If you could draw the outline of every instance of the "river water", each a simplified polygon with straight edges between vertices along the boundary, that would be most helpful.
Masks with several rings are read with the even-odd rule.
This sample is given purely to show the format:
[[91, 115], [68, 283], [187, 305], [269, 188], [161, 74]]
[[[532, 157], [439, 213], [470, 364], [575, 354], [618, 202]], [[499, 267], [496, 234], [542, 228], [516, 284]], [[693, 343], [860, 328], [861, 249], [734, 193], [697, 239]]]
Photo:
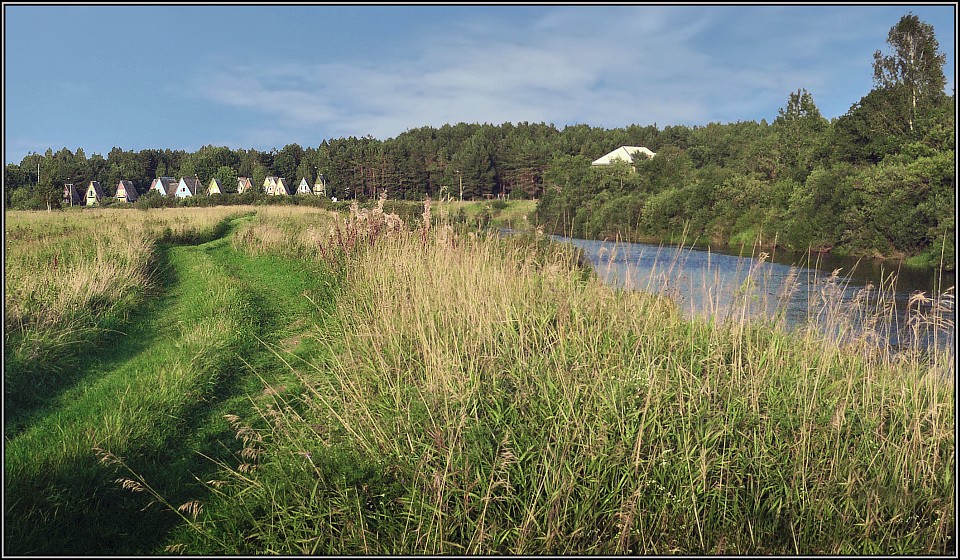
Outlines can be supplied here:
[[613, 286], [665, 294], [676, 300], [687, 315], [708, 315], [720, 320], [743, 315], [777, 317], [789, 328], [812, 324], [833, 336], [853, 337], [891, 346], [894, 351], [910, 347], [928, 350], [933, 347], [952, 348], [955, 342], [954, 273], [893, 268], [868, 261], [822, 255], [809, 257], [783, 254], [743, 256], [693, 248], [592, 240], [552, 236], [554, 240], [577, 246], [603, 280]]

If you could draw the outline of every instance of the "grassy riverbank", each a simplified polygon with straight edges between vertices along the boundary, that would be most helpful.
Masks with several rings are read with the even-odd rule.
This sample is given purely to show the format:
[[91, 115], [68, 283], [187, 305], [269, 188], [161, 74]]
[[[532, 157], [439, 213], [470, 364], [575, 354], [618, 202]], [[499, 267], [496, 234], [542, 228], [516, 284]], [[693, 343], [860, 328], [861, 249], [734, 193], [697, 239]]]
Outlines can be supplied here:
[[178, 536], [182, 551], [205, 553], [238, 552], [395, 554], [414, 553], [646, 553], [844, 553], [945, 552], [951, 549], [954, 505], [953, 385], [926, 362], [879, 364], [809, 335], [799, 337], [747, 322], [709, 323], [685, 320], [666, 300], [637, 293], [615, 293], [578, 269], [571, 255], [515, 239], [457, 235], [439, 226], [428, 232], [385, 234], [353, 251], [345, 264], [334, 329], [313, 334], [329, 350], [316, 361], [289, 364], [306, 393], [262, 407], [255, 429], [257, 464], [228, 465], [203, 524]]
[[[114, 549], [145, 553], [228, 554], [842, 554], [953, 553], [955, 518], [954, 382], [940, 367], [949, 356], [878, 360], [871, 352], [822, 339], [814, 328], [794, 334], [750, 320], [687, 320], [669, 300], [644, 293], [614, 291], [577, 265], [575, 253], [538, 238], [465, 233], [438, 221], [435, 205], [428, 220], [406, 225], [375, 208], [340, 217], [305, 209], [261, 209], [252, 221], [234, 223], [229, 237], [193, 248], [172, 248], [167, 257], [180, 278], [168, 282], [150, 316], [164, 337], [181, 337], [189, 351], [168, 354], [148, 343], [144, 365], [126, 361], [94, 384], [116, 383], [105, 393], [86, 388], [69, 399], [86, 413], [59, 424], [66, 402], [34, 421], [7, 449], [7, 549], [15, 553], [57, 549], [59, 539], [42, 550], [26, 529], [46, 518], [119, 527], [108, 522], [157, 500], [142, 531]], [[69, 462], [71, 471], [98, 481], [67, 492], [69, 480], [37, 486], [38, 473]], [[162, 371], [181, 367], [193, 398], [181, 400], [152, 380]], [[86, 508], [84, 516], [58, 517], [58, 502]], [[148, 423], [160, 405], [165, 412], [191, 421]], [[91, 539], [70, 550], [107, 553]], [[73, 459], [43, 459], [62, 446]], [[209, 325], [200, 318], [209, 312], [223, 319]], [[43, 488], [61, 488], [61, 502]]]

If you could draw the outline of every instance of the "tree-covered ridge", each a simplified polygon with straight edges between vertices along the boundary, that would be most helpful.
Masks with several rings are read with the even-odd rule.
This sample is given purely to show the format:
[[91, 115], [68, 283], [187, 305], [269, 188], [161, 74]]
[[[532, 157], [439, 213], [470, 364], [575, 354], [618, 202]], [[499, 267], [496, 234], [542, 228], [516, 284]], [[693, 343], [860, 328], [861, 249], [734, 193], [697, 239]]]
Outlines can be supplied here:
[[[833, 122], [824, 118], [806, 89], [791, 92], [772, 123], [748, 121], [700, 126], [640, 126], [606, 129], [580, 124], [560, 129], [545, 123], [465, 124], [415, 128], [388, 140], [354, 137], [325, 140], [315, 148], [293, 144], [268, 152], [207, 146], [194, 153], [158, 149], [135, 152], [115, 148], [104, 158], [97, 153], [87, 159], [82, 149], [32, 154], [4, 169], [5, 201], [9, 208], [39, 208], [59, 204], [63, 183], [99, 181], [110, 197], [120, 179], [131, 180], [142, 193], [156, 176], [198, 176], [204, 186], [216, 175], [228, 190], [235, 189], [237, 175], [251, 177], [259, 188], [267, 175], [283, 176], [290, 185], [324, 172], [328, 182], [328, 194], [341, 199], [374, 197], [386, 189], [391, 199], [458, 196], [468, 199], [496, 196], [539, 199], [537, 218], [548, 231], [586, 237], [664, 238], [682, 233], [719, 243], [752, 243], [757, 237], [791, 250], [821, 249], [854, 255], [912, 258], [916, 264], [954, 263], [955, 137], [955, 96], [944, 94], [943, 60], [932, 27], [908, 13], [889, 33], [890, 54], [874, 53], [874, 89]], [[625, 166], [591, 167], [590, 161], [623, 145], [649, 147], [658, 156], [629, 168]]]

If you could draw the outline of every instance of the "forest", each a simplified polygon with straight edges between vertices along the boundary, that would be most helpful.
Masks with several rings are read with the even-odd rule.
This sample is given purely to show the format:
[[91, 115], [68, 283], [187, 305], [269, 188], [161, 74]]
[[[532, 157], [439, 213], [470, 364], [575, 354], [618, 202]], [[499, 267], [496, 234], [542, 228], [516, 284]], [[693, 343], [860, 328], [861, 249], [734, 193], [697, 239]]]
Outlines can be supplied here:
[[[83, 185], [96, 179], [110, 197], [121, 179], [130, 180], [142, 193], [156, 176], [198, 176], [204, 185], [214, 176], [234, 190], [237, 176], [252, 177], [256, 186], [268, 175], [282, 176], [291, 184], [325, 173], [329, 196], [364, 201], [386, 191], [390, 199], [465, 198], [538, 198], [536, 220], [547, 232], [588, 238], [615, 237], [633, 240], [678, 239], [732, 246], [762, 242], [793, 251], [829, 251], [844, 255], [903, 259], [915, 266], [955, 266], [955, 94], [945, 93], [944, 59], [931, 26], [908, 13], [889, 31], [888, 55], [876, 50], [873, 63], [874, 87], [842, 116], [829, 120], [822, 116], [811, 93], [802, 87], [790, 93], [773, 119], [688, 126], [629, 125], [611, 130], [579, 123], [561, 128], [545, 123], [461, 123], [411, 129], [384, 141], [371, 136], [327, 139], [314, 148], [291, 144], [268, 151], [207, 145], [194, 152], [166, 149], [124, 150], [116, 146], [106, 155], [86, 155], [82, 148], [28, 154], [20, 163], [4, 166], [5, 208], [52, 209], [60, 207], [64, 183]], [[590, 166], [591, 161], [623, 145], [648, 147], [658, 155], [634, 165]], [[137, 204], [150, 205], [150, 196]]]

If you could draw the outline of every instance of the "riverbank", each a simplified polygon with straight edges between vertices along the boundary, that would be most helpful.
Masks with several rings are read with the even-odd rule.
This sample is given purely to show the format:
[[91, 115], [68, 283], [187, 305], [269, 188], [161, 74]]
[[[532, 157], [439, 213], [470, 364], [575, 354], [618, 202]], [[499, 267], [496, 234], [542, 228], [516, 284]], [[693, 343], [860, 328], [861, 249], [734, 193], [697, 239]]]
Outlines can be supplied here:
[[[194, 247], [171, 247], [168, 281], [142, 327], [167, 344], [128, 349], [122, 357], [103, 349], [118, 367], [97, 372], [23, 431], [44, 445], [8, 442], [6, 502], [19, 551], [112, 553], [99, 543], [121, 541], [123, 553], [212, 555], [303, 554], [953, 554], [955, 509], [954, 383], [936, 359], [917, 355], [886, 362], [856, 345], [837, 344], [812, 332], [788, 333], [745, 316], [731, 321], [688, 320], [667, 298], [609, 287], [578, 266], [576, 252], [532, 237], [458, 231], [460, 226], [437, 221], [432, 207], [418, 223], [406, 224], [377, 207], [335, 217], [307, 209], [276, 207], [233, 224], [226, 237]], [[54, 456], [66, 441], [73, 452], [56, 491], [30, 491], [31, 478], [9, 475], [36, 457]], [[166, 390], [171, 406], [154, 394], [153, 372], [177, 372], [191, 385], [188, 410]], [[65, 512], [79, 534], [104, 538], [46, 538]], [[158, 421], [145, 426], [138, 402], [148, 402]], [[91, 493], [68, 487], [68, 480], [95, 481]], [[27, 504], [39, 502], [34, 516], [11, 515]], [[63, 427], [64, 410], [86, 411]], [[123, 528], [133, 515], [137, 530]]]
[[183, 552], [203, 554], [274, 552], [296, 554], [819, 554], [949, 553], [953, 546], [953, 379], [944, 379], [935, 364], [919, 358], [887, 364], [808, 333], [793, 336], [746, 320], [719, 323], [684, 319], [669, 300], [636, 292], [612, 290], [578, 268], [573, 254], [531, 245], [523, 238], [460, 234], [434, 222], [430, 228], [385, 233], [375, 213], [337, 228], [367, 242], [337, 253], [343, 274], [334, 322], [313, 336], [328, 352], [312, 362], [289, 362], [306, 393], [261, 407], [257, 460], [226, 465], [218, 480], [235, 481], [217, 491], [216, 507], [205, 509], [201, 526], [183, 529], [175, 541]]
[[[841, 263], [848, 270], [858, 263], [865, 267], [888, 270], [907, 270], [908, 274], [921, 275], [926, 274], [956, 277], [955, 258], [951, 259], [946, 255], [927, 253], [911, 256], [905, 254], [881, 255], [875, 252], [860, 252], [832, 246], [812, 247], [809, 251], [801, 252], [790, 250], [775, 240], [754, 235], [742, 236], [735, 239], [727, 239], [705, 236], [692, 236], [685, 233], [660, 236], [631, 232], [604, 232], [596, 236], [585, 236], [585, 240], [606, 241], [618, 241], [709, 250], [734, 256], [755, 256], [765, 251], [779, 262], [787, 264], [808, 264], [813, 265], [819, 261]], [[552, 232], [556, 235], [569, 236], [561, 232]], [[956, 285], [954, 280], [944, 286]]]

